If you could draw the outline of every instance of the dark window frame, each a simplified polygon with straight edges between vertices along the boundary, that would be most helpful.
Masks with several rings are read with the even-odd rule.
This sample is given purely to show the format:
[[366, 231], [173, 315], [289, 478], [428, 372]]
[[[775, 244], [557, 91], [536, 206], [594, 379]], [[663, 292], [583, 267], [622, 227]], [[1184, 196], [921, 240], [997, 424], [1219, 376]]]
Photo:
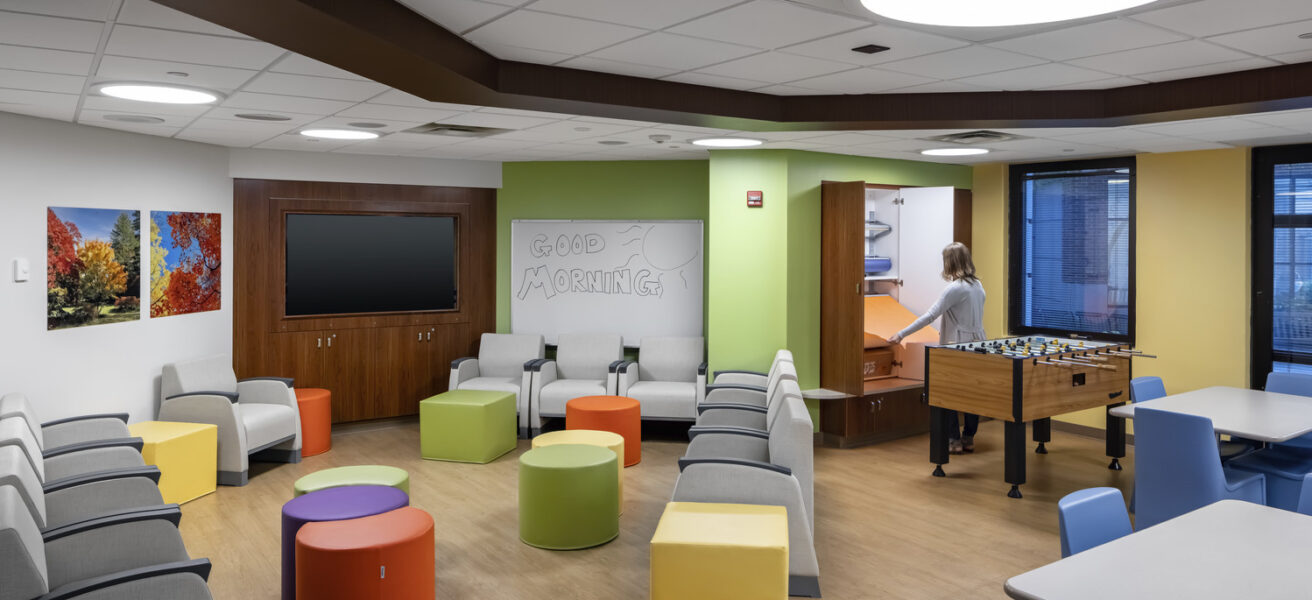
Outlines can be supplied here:
[[1292, 353], [1279, 353], [1274, 349], [1274, 289], [1275, 231], [1278, 220], [1281, 227], [1312, 227], [1312, 215], [1275, 215], [1274, 169], [1277, 164], [1312, 163], [1312, 144], [1292, 145], [1255, 148], [1252, 153], [1251, 215], [1252, 227], [1252, 274], [1250, 340], [1250, 386], [1254, 389], [1264, 389], [1266, 377], [1279, 354], [1282, 362], [1312, 364], [1312, 357], [1300, 357]]
[[[1028, 335], [1043, 334], [1093, 339], [1134, 344], [1136, 332], [1136, 312], [1137, 212], [1136, 208], [1137, 182], [1136, 158], [1131, 156], [1112, 158], [1010, 165], [1009, 169], [1008, 290], [1008, 330], [1013, 335]], [[1062, 331], [1048, 328], [1023, 325], [1025, 257], [1025, 212], [1024, 207], [1025, 181], [1036, 177], [1026, 178], [1025, 173], [1044, 172], [1055, 173], [1096, 169], [1129, 169], [1128, 200], [1129, 237], [1128, 241], [1127, 322], [1128, 333], [1121, 335], [1092, 331]]]

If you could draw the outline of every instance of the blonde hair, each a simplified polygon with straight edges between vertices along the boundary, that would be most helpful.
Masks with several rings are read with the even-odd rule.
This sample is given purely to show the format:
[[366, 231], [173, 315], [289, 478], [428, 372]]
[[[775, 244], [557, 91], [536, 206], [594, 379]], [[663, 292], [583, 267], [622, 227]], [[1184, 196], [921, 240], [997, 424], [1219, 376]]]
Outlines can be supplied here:
[[942, 252], [943, 260], [943, 271], [942, 275], [945, 280], [952, 281], [963, 280], [970, 284], [978, 281], [970, 251], [966, 245], [955, 242], [945, 247]]

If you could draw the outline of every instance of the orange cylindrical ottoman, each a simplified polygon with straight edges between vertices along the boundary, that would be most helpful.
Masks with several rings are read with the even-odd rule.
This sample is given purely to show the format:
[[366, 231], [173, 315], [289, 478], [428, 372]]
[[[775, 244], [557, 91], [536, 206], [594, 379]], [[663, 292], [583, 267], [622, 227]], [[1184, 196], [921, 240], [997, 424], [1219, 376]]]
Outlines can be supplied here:
[[406, 507], [377, 515], [347, 520], [306, 523], [296, 535], [296, 596], [298, 600], [432, 600], [436, 594], [434, 522], [429, 514], [417, 508]]
[[302, 443], [302, 456], [306, 457], [324, 453], [331, 449], [331, 392], [325, 389], [311, 388], [295, 388], [295, 393], [297, 400], [301, 423]]
[[636, 399], [620, 396], [586, 396], [569, 400], [566, 405], [566, 430], [581, 429], [607, 431], [621, 435], [624, 439], [624, 466], [628, 467], [639, 463], [641, 459], [641, 419], [640, 404]]

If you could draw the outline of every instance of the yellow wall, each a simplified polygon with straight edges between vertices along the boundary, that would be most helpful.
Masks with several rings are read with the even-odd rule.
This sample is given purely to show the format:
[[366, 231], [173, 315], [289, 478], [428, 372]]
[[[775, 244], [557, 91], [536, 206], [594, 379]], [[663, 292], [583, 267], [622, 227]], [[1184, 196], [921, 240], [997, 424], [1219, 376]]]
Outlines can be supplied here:
[[[1136, 346], [1160, 358], [1135, 360], [1135, 375], [1162, 376], [1169, 394], [1216, 385], [1248, 387], [1250, 298], [1250, 151], [1245, 148], [1139, 155], [1136, 172], [1137, 273]], [[998, 337], [1006, 320], [1005, 282], [1006, 245], [1007, 165], [991, 164], [976, 167], [974, 175], [974, 211], [973, 234], [978, 272], [989, 293], [984, 322], [990, 337]], [[1105, 425], [1102, 409], [1066, 415], [1057, 420], [1101, 428]]]

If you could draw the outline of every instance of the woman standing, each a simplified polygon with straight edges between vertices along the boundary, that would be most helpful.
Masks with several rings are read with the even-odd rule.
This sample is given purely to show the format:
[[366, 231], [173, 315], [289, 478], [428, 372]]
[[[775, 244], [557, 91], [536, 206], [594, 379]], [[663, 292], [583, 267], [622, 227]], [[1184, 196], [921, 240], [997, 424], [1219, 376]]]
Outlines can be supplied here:
[[[986, 337], [982, 322], [982, 311], [985, 300], [985, 291], [977, 278], [969, 249], [961, 243], [952, 243], [943, 249], [943, 278], [949, 282], [933, 306], [915, 321], [890, 339], [890, 343], [899, 343], [907, 336], [921, 329], [941, 316], [940, 343], [945, 344], [984, 341]], [[979, 422], [979, 415], [965, 414], [964, 432], [959, 429], [957, 411], [949, 411], [948, 421], [949, 453], [974, 452], [974, 438]]]

